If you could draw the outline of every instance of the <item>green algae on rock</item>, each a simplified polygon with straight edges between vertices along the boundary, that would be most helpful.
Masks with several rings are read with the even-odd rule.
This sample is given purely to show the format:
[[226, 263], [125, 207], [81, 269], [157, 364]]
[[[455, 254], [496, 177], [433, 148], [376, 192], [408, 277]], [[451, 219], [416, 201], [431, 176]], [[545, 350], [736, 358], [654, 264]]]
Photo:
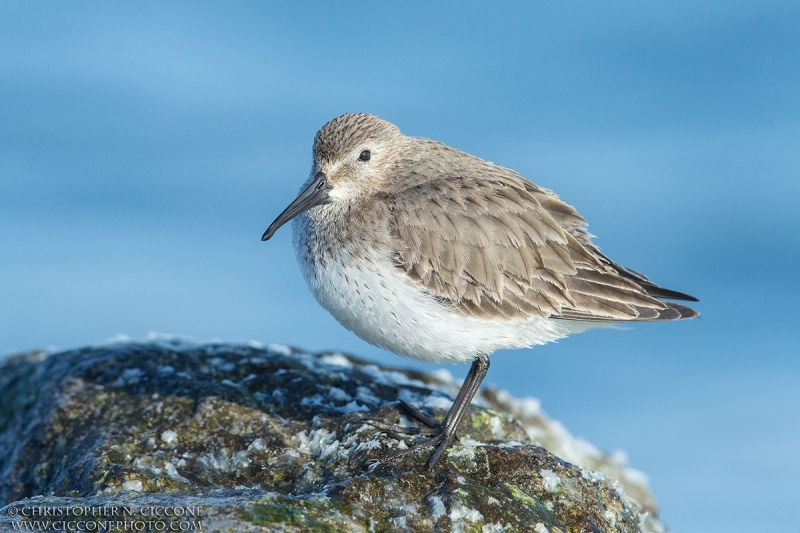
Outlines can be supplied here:
[[604, 454], [589, 444], [576, 439], [539, 410], [536, 400], [518, 400], [501, 390], [484, 389], [470, 409], [459, 438], [433, 471], [425, 469], [426, 454], [402, 453], [412, 442], [370, 426], [369, 419], [409, 425], [398, 403], [401, 399], [440, 419], [451, 404], [457, 385], [444, 373], [431, 374], [383, 367], [340, 353], [311, 354], [279, 346], [186, 343], [166, 340], [148, 343], [117, 343], [56, 353], [39, 352], [6, 358], [0, 369], [0, 501], [0, 530], [11, 529], [26, 518], [14, 512], [27, 506], [89, 506], [128, 505], [138, 508], [189, 506], [201, 507], [203, 531], [459, 531], [614, 532], [664, 531], [643, 475], [627, 467], [622, 456]]

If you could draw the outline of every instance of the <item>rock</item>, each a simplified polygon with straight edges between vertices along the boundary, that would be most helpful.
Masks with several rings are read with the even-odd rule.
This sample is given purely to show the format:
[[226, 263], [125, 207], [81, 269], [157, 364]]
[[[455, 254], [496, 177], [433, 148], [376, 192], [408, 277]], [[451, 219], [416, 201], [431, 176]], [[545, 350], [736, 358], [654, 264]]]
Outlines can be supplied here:
[[643, 475], [627, 467], [620, 456], [610, 456], [575, 438], [541, 412], [535, 399], [518, 400], [501, 390], [483, 389], [460, 428], [460, 437], [431, 472], [424, 465], [431, 450], [402, 454], [415, 437], [391, 436], [368, 424], [369, 419], [412, 425], [399, 408], [401, 398], [441, 420], [458, 386], [444, 371], [434, 375], [382, 367], [341, 353], [310, 354], [280, 346], [213, 344], [197, 345], [163, 339], [151, 343], [117, 343], [57, 353], [40, 352], [8, 357], [0, 368], [0, 506], [0, 531], [19, 529], [24, 522], [51, 520], [51, 529], [78, 527], [97, 532], [130, 521], [132, 530], [277, 531], [454, 531], [617, 532], [664, 531]]

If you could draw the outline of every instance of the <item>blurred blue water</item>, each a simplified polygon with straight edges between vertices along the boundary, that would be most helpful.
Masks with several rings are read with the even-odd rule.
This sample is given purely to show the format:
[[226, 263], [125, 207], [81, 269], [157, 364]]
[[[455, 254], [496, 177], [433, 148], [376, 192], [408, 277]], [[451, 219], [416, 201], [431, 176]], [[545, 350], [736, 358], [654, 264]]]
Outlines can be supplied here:
[[432, 137], [514, 169], [558, 193], [588, 219], [601, 247], [615, 260], [642, 271], [661, 284], [699, 296], [702, 318], [688, 323], [640, 326], [628, 331], [595, 331], [544, 347], [496, 354], [487, 380], [521, 395], [533, 395], [572, 431], [609, 450], [620, 447], [650, 478], [667, 524], [681, 532], [777, 530], [792, 522], [800, 491], [800, 359], [797, 355], [800, 169], [800, 6], [790, 2], [754, 2], [578, 5], [501, 3], [407, 3], [401, 6], [351, 2], [280, 5], [256, 3], [63, 3], [3, 2], [0, 11], [0, 354], [51, 345], [63, 348], [99, 341], [120, 333], [141, 339], [151, 330], [208, 339], [277, 341], [314, 350], [335, 348], [387, 362], [431, 369], [370, 347], [342, 328], [313, 301], [295, 264], [288, 230], [265, 244], [258, 237], [308, 176], [312, 136], [324, 122], [345, 111], [370, 111], [397, 124], [408, 134]]

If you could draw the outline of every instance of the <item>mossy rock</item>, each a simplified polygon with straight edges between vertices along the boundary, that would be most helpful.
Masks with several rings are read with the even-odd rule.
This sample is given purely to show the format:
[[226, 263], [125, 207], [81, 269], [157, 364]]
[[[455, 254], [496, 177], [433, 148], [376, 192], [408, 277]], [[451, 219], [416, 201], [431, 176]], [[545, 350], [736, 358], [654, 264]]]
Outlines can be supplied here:
[[[32, 519], [30, 509], [104, 508], [88, 517], [72, 515], [69, 520], [108, 520], [102, 513], [118, 507], [155, 532], [169, 520], [187, 524], [199, 521], [204, 531], [457, 531], [614, 532], [665, 531], [657, 519], [654, 499], [638, 474], [619, 459], [574, 438], [540, 412], [534, 400], [518, 400], [499, 390], [482, 390], [460, 429], [460, 437], [432, 471], [424, 468], [429, 450], [406, 452], [413, 439], [387, 434], [369, 424], [370, 419], [409, 425], [398, 404], [401, 399], [440, 419], [449, 407], [457, 384], [445, 376], [388, 368], [337, 353], [310, 354], [288, 348], [222, 344], [197, 345], [167, 340], [147, 343], [120, 343], [56, 353], [40, 352], [8, 357], [0, 368], [0, 506], [0, 530], [11, 530]], [[152, 516], [152, 509], [200, 509], [200, 516]]]

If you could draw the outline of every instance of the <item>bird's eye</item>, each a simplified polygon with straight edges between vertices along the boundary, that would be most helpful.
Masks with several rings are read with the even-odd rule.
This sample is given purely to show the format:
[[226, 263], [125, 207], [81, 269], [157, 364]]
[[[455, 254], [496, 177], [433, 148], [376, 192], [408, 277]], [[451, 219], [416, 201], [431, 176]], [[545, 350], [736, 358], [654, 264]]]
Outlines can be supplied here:
[[370, 160], [371, 154], [369, 150], [365, 150], [360, 153], [358, 160], [365, 162]]

